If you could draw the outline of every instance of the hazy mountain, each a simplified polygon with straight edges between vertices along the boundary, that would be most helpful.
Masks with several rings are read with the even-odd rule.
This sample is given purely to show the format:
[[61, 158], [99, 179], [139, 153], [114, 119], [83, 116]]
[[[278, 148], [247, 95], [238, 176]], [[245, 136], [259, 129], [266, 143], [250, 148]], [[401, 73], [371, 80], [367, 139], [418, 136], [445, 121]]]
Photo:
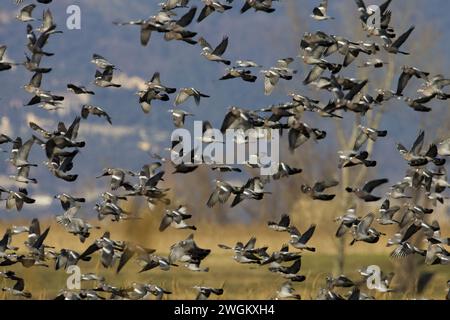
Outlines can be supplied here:
[[[167, 110], [173, 103], [156, 103], [150, 115], [144, 115], [140, 109], [135, 93], [139, 85], [156, 71], [160, 71], [163, 81], [173, 87], [194, 87], [210, 95], [211, 99], [204, 99], [198, 108], [191, 102], [184, 107], [195, 114], [197, 119], [209, 119], [218, 127], [228, 106], [235, 105], [252, 109], [287, 101], [286, 93], [294, 91], [318, 96], [316, 92], [302, 88], [301, 81], [308, 70], [297, 60], [293, 65], [299, 72], [294, 81], [282, 83], [272, 96], [264, 97], [261, 77], [254, 85], [237, 80], [219, 81], [224, 71], [223, 65], [206, 61], [200, 56], [201, 48], [177, 41], [165, 42], [160, 34], [153, 34], [149, 46], [143, 48], [139, 43], [139, 27], [116, 27], [112, 22], [146, 18], [157, 12], [159, 0], [115, 0], [77, 1], [61, 0], [49, 5], [59, 28], [64, 34], [52, 36], [46, 49], [56, 55], [52, 57], [43, 58], [42, 65], [52, 67], [53, 71], [44, 77], [42, 88], [66, 96], [65, 111], [50, 113], [31, 107], [22, 107], [31, 97], [20, 88], [32, 77], [22, 66], [0, 74], [0, 131], [15, 136], [29, 137], [32, 133], [26, 124], [31, 120], [52, 131], [58, 121], [70, 122], [79, 113], [82, 103], [88, 103], [104, 107], [112, 117], [114, 126], [110, 127], [103, 119], [92, 118], [81, 126], [80, 137], [87, 140], [87, 147], [82, 150], [74, 171], [80, 174], [79, 182], [73, 186], [50, 176], [44, 168], [31, 171], [39, 181], [39, 189], [31, 187], [32, 193], [54, 194], [59, 190], [72, 192], [81, 191], [79, 186], [100, 187], [105, 185], [91, 178], [105, 166], [124, 167], [137, 170], [150, 159], [143, 148], [145, 142], [153, 146], [152, 150], [157, 151], [167, 146], [172, 126]], [[199, 24], [193, 22], [189, 29], [197, 32], [215, 46], [227, 34], [230, 38], [229, 47], [225, 55], [229, 60], [250, 59], [268, 67], [275, 64], [278, 58], [297, 57], [301, 35], [296, 33], [291, 14], [287, 14], [285, 0], [275, 4], [277, 11], [270, 15], [250, 11], [242, 15], [238, 12], [243, 1], [235, 0], [233, 9], [223, 14], [214, 14]], [[323, 24], [312, 22], [308, 14], [317, 1], [301, 1], [295, 6], [299, 11], [300, 23], [305, 29], [300, 32], [322, 29], [327, 32], [350, 36], [354, 33], [346, 27], [360, 28], [357, 10], [353, 0], [333, 1], [330, 10], [337, 19]], [[13, 0], [4, 0], [0, 8], [0, 42], [8, 46], [7, 59], [19, 62], [24, 59], [26, 36], [26, 24], [14, 19], [18, 9]], [[393, 104], [392, 108], [403, 108], [401, 112], [388, 110], [389, 117], [382, 123], [393, 134], [377, 148], [395, 153], [395, 142], [403, 137], [410, 143], [410, 136], [417, 132], [422, 123], [419, 115], [398, 104]], [[427, 19], [414, 13], [405, 24], [398, 27], [403, 30], [415, 23], [420, 30], [412, 37], [422, 35], [431, 20], [437, 33], [434, 37], [445, 40], [440, 32], [448, 26], [448, 22], [436, 19], [442, 17], [442, 11], [450, 8], [450, 2], [441, 0], [413, 1]], [[116, 74], [124, 89], [99, 89], [92, 85], [95, 66], [89, 62], [93, 53], [104, 55], [121, 69]], [[66, 7], [72, 4], [80, 5], [83, 24], [81, 30], [66, 30]], [[95, 90], [96, 95], [88, 100], [81, 100], [65, 90], [67, 83], [83, 84]], [[380, 170], [397, 171], [402, 162], [398, 156], [395, 160], [380, 158]], [[444, 72], [445, 68], [431, 61], [423, 61], [419, 67], [426, 69], [430, 64], [433, 72]], [[42, 151], [35, 147], [31, 159], [39, 164], [44, 160]], [[436, 49], [445, 57], [449, 47], [449, 41], [442, 41]], [[394, 20], [400, 15], [403, 1], [394, 1]], [[317, 125], [333, 130], [333, 123], [315, 120]], [[33, 14], [38, 18], [45, 6], [39, 5]], [[11, 175], [9, 167], [1, 168], [0, 174]], [[201, 8], [201, 1], [190, 1]], [[330, 144], [335, 141], [330, 131]], [[186, 10], [177, 9], [178, 16]], [[436, 112], [444, 112], [441, 105]]]

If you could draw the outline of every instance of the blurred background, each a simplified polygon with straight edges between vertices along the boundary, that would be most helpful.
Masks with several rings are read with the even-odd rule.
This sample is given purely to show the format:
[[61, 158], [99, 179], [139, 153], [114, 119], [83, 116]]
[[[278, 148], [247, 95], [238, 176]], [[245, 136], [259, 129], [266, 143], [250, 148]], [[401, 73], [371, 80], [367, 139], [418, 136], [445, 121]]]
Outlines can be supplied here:
[[[215, 46], [226, 35], [230, 38], [225, 57], [231, 61], [248, 59], [266, 67], [273, 66], [279, 58], [296, 57], [292, 67], [299, 71], [293, 81], [282, 81], [271, 96], [264, 96], [262, 76], [253, 85], [239, 80], [219, 81], [224, 72], [223, 65], [207, 62], [200, 56], [201, 48], [178, 41], [165, 42], [160, 34], [154, 33], [147, 48], [139, 44], [139, 27], [117, 27], [111, 22], [144, 19], [157, 13], [159, 0], [116, 0], [78, 1], [60, 0], [50, 5], [57, 27], [65, 33], [52, 37], [46, 49], [56, 55], [42, 60], [42, 66], [54, 68], [48, 76], [44, 75], [42, 87], [66, 97], [63, 110], [51, 113], [34, 107], [22, 107], [31, 98], [21, 89], [32, 77], [22, 66], [0, 74], [0, 133], [27, 139], [32, 133], [27, 124], [32, 121], [51, 131], [59, 121], [70, 123], [86, 103], [101, 106], [112, 116], [113, 126], [106, 125], [102, 119], [92, 118], [81, 123], [80, 138], [88, 142], [78, 157], [73, 171], [80, 175], [76, 183], [70, 184], [53, 177], [42, 166], [32, 172], [40, 184], [28, 187], [30, 194], [39, 201], [37, 206], [26, 207], [18, 214], [0, 209], [2, 227], [27, 221], [36, 216], [47, 224], [54, 224], [54, 216], [63, 212], [53, 198], [55, 194], [63, 192], [86, 197], [88, 202], [81, 212], [85, 218], [95, 218], [93, 207], [100, 193], [107, 190], [107, 181], [94, 179], [105, 167], [118, 167], [137, 171], [151, 160], [149, 152], [165, 153], [173, 126], [168, 110], [173, 102], [155, 102], [150, 115], [143, 115], [135, 93], [156, 71], [160, 72], [163, 83], [171, 87], [194, 87], [211, 96], [197, 106], [192, 101], [182, 108], [195, 114], [185, 125], [189, 129], [193, 120], [208, 120], [219, 128], [228, 107], [233, 105], [249, 109], [259, 109], [269, 105], [289, 101], [288, 93], [294, 92], [327, 102], [328, 97], [301, 84], [309, 70], [297, 58], [303, 33], [320, 30], [356, 41], [368, 40], [360, 25], [357, 8], [353, 0], [329, 1], [329, 14], [337, 19], [318, 23], [308, 16], [319, 1], [305, 0], [283, 0], [273, 4], [277, 11], [272, 14], [250, 11], [240, 15], [241, 1], [235, 0], [234, 8], [224, 14], [213, 14], [198, 25], [195, 21], [188, 27]], [[381, 110], [368, 114], [367, 121], [389, 131], [388, 137], [369, 147], [378, 165], [374, 170], [352, 169], [345, 172], [337, 171], [338, 151], [351, 148], [355, 116], [349, 114], [342, 122], [306, 115], [305, 120], [309, 125], [328, 131], [327, 139], [318, 143], [310, 141], [293, 154], [289, 153], [286, 145], [282, 146], [281, 161], [305, 170], [301, 175], [271, 184], [271, 193], [263, 201], [246, 203], [232, 210], [227, 206], [206, 207], [206, 202], [213, 188], [213, 179], [217, 178], [240, 184], [259, 172], [248, 169], [247, 176], [219, 175], [204, 167], [189, 175], [165, 175], [164, 187], [170, 188], [173, 206], [186, 203], [199, 230], [197, 237], [200, 245], [217, 250], [217, 242], [233, 244], [255, 235], [260, 245], [270, 245], [271, 250], [277, 249], [289, 239], [266, 230], [266, 220], [279, 218], [284, 212], [289, 214], [301, 231], [314, 222], [319, 226], [313, 242], [320, 254], [304, 259], [304, 268], [320, 283], [325, 273], [354, 272], [365, 264], [378, 264], [392, 270], [399, 267], [388, 259], [389, 250], [382, 245], [370, 246], [362, 244], [351, 247], [335, 239], [334, 234], [337, 227], [332, 221], [352, 205], [357, 205], [358, 215], [364, 215], [378, 208], [351, 202], [342, 190], [350, 184], [354, 185], [375, 177], [388, 177], [393, 184], [402, 179], [408, 167], [396, 149], [397, 142], [410, 146], [420, 130], [425, 130], [428, 143], [449, 137], [450, 110], [448, 101], [432, 102], [433, 113], [425, 114], [416, 113], [402, 102], [391, 101]], [[416, 29], [406, 45], [411, 56], [385, 56], [388, 66], [380, 71], [362, 70], [354, 66], [345, 70], [342, 75], [361, 79], [371, 77], [367, 92], [372, 93], [377, 89], [395, 89], [402, 65], [411, 65], [434, 74], [442, 73], [449, 77], [450, 35], [448, 13], [450, 2], [443, 0], [394, 0], [391, 7], [395, 29], [400, 34], [414, 24]], [[124, 222], [119, 225], [103, 222], [97, 224], [112, 231], [113, 238], [136, 241], [165, 252], [170, 244], [187, 236], [188, 232], [183, 231], [160, 234], [157, 230], [163, 207], [150, 212], [145, 203], [136, 200], [123, 204], [131, 210], [142, 212], [144, 220], [137, 222]], [[0, 43], [8, 46], [5, 61], [21, 62], [25, 59], [26, 25], [14, 19], [18, 8], [11, 0], [0, 3]], [[65, 91], [68, 83], [83, 84], [93, 89], [95, 66], [90, 62], [93, 52], [103, 55], [120, 68], [114, 79], [123, 85], [121, 90], [98, 89], [95, 96], [80, 98]], [[274, 276], [234, 264], [230, 253], [219, 251], [204, 263], [222, 266], [197, 280], [220, 283], [217, 276], [228, 270], [235, 277], [241, 274], [252, 283], [276, 288]], [[324, 204], [310, 201], [300, 195], [300, 185], [332, 177], [341, 181], [336, 201]], [[155, 271], [155, 278], [171, 286], [184, 286], [189, 298], [188, 288], [198, 277], [178, 269], [173, 275]], [[66, 9], [71, 3], [81, 7], [81, 30], [66, 30]], [[81, 248], [76, 238], [66, 235], [61, 227], [54, 225], [48, 242], [61, 243], [67, 239], [74, 249]], [[7, 162], [8, 154], [0, 154], [0, 185], [8, 188], [16, 184], [7, 177], [13, 173]], [[445, 281], [450, 275], [448, 268], [435, 267], [441, 285], [428, 289], [437, 296], [444, 295]], [[258, 293], [255, 287], [239, 288], [239, 279], [228, 285], [246, 297], [268, 298], [266, 292]], [[449, 230], [448, 206], [444, 204], [436, 210], [445, 236]], [[35, 147], [29, 161], [40, 164], [45, 160], [42, 151]], [[418, 266], [405, 279], [430, 270]], [[316, 290], [317, 284], [311, 280], [306, 286]], [[407, 91], [412, 97], [416, 89], [413, 84]], [[414, 281], [403, 281], [402, 286], [414, 285]], [[115, 280], [126, 283], [126, 274]], [[48, 281], [43, 271], [40, 282]], [[174, 171], [168, 163], [166, 172]], [[33, 15], [39, 16], [40, 5]], [[98, 231], [87, 242], [103, 232]], [[185, 10], [177, 9], [180, 17]]]

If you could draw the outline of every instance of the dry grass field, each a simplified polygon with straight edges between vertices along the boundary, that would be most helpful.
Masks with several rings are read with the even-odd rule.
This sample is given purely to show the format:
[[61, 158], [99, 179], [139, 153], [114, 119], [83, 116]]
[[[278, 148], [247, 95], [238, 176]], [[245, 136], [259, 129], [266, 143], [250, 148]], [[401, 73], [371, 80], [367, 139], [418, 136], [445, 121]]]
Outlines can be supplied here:
[[[155, 269], [139, 274], [139, 266], [133, 258], [118, 275], [113, 269], [106, 269], [100, 264], [98, 254], [94, 254], [93, 259], [89, 262], [79, 262], [82, 273], [92, 272], [105, 276], [107, 283], [119, 287], [126, 287], [135, 282], [156, 284], [174, 293], [164, 298], [175, 299], [193, 299], [196, 295], [193, 285], [205, 285], [218, 288], [223, 285], [225, 290], [220, 299], [272, 299], [285, 279], [267, 270], [267, 266], [247, 265], [239, 264], [232, 259], [233, 252], [218, 248], [217, 244], [221, 243], [233, 245], [238, 241], [246, 242], [251, 234], [257, 236], [257, 246], [270, 245], [268, 252], [277, 250], [290, 239], [288, 234], [270, 231], [262, 220], [248, 225], [234, 224], [221, 225], [205, 221], [196, 223], [199, 231], [195, 238], [199, 247], [212, 249], [212, 253], [203, 261], [202, 266], [211, 268], [209, 272], [192, 272], [181, 266], [168, 272]], [[159, 214], [146, 214], [144, 219], [119, 223], [93, 221], [94, 225], [100, 226], [102, 230], [95, 230], [85, 244], [81, 244], [77, 238], [66, 233], [63, 228], [55, 223], [53, 219], [41, 220], [41, 229], [51, 225], [51, 230], [45, 244], [61, 248], [69, 248], [81, 252], [106, 230], [110, 231], [113, 240], [128, 240], [156, 250], [157, 255], [167, 256], [170, 245], [187, 237], [191, 232], [171, 229], [161, 233], [157, 230], [160, 218]], [[316, 253], [304, 252], [302, 259], [302, 268], [300, 273], [307, 277], [306, 281], [295, 285], [303, 299], [315, 299], [321, 287], [325, 287], [325, 277], [332, 272], [337, 276], [337, 242], [329, 231], [330, 223], [324, 223], [324, 219], [318, 219], [323, 221], [323, 229], [318, 222], [317, 233], [310, 243], [318, 249]], [[356, 282], [362, 279], [356, 270], [369, 265], [379, 265], [384, 272], [396, 271], [396, 262], [389, 258], [390, 249], [381, 245], [373, 246], [360, 243], [346, 249], [345, 274]], [[13, 266], [4, 270], [13, 270], [25, 278], [26, 290], [31, 291], [35, 299], [52, 299], [65, 287], [68, 274], [63, 270], [49, 272], [44, 266], [25, 269], [21, 266]], [[419, 299], [423, 298], [444, 299], [446, 291], [446, 282], [450, 277], [450, 268], [446, 266], [421, 266], [409, 281], [416, 281], [421, 272], [434, 272], [433, 280], [423, 293], [418, 294], [413, 291], [385, 294], [369, 291], [363, 283], [361, 289], [379, 299]], [[21, 246], [26, 236], [20, 235], [14, 238], [13, 245]], [[84, 289], [95, 287], [95, 283], [82, 283]], [[16, 220], [7, 224], [20, 225], [26, 221]], [[5, 293], [1, 293], [0, 298], [6, 299], [12, 298]], [[336, 290], [342, 294], [347, 294], [349, 289]], [[54, 269], [54, 261], [48, 261], [50, 268]], [[0, 285], [6, 285], [6, 280], [0, 280]]]

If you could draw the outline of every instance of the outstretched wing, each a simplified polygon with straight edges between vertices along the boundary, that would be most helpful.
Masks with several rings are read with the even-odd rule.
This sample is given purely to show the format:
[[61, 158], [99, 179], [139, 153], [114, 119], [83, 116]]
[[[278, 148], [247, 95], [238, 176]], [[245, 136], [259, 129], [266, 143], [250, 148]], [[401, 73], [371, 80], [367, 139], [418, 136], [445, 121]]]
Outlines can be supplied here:
[[412, 154], [416, 155], [420, 153], [423, 147], [424, 142], [425, 132], [423, 131], [422, 130], [419, 134], [419, 135], [415, 141], [410, 151]]
[[185, 102], [190, 96], [185, 90], [183, 90], [179, 92], [175, 100], [175, 105], [179, 105]]
[[159, 72], [155, 72], [152, 77], [150, 81], [150, 82], [154, 84], [159, 85], [161, 84], [160, 75], [160, 73]]
[[301, 267], [301, 259], [297, 259], [290, 267], [286, 268], [287, 273], [292, 274], [296, 274], [300, 271]]
[[71, 140], [75, 140], [77, 137], [80, 124], [81, 118], [77, 116], [74, 120], [71, 125], [68, 129], [66, 134], [67, 138]]
[[398, 38], [392, 45], [392, 47], [396, 48], [400, 48], [406, 41], [414, 30], [415, 28], [415, 26], [412, 26], [412, 27]]
[[252, 237], [246, 244], [244, 247], [245, 250], [250, 250], [255, 248], [256, 241], [256, 237]]
[[316, 225], [314, 224], [312, 225], [311, 225], [309, 229], [303, 234], [299, 240], [300, 243], [305, 244], [310, 240], [313, 235], [315, 231]]
[[399, 79], [397, 89], [397, 95], [401, 95], [404, 90], [406, 87], [408, 83], [412, 76], [411, 74], [404, 72], [403, 71]]
[[4, 54], [6, 51], [7, 47], [6, 45], [2, 45], [1, 47], [0, 45], [0, 61], [2, 61]]
[[377, 180], [373, 180], [365, 184], [363, 190], [369, 193], [370, 193], [376, 188], [381, 185], [389, 182], [389, 180], [387, 179], [379, 179]]
[[14, 286], [13, 289], [18, 291], [21, 292], [23, 291], [25, 287], [24, 280], [21, 278], [15, 277], [16, 282], [17, 281]]
[[198, 41], [202, 47], [203, 48], [207, 48], [212, 50], [212, 46], [202, 37], [201, 36], [198, 40]]
[[380, 11], [381, 15], [385, 15], [384, 14], [392, 1], [393, 0], [388, 0], [384, 2], [380, 7]]
[[33, 122], [31, 122], [28, 124], [32, 130], [39, 132], [43, 137], [46, 137], [51, 136], [51, 133], [44, 129], [40, 127], [40, 126]]
[[91, 255], [95, 252], [101, 249], [96, 242], [95, 242], [91, 245], [80, 255], [79, 260], [82, 260], [87, 257]]
[[135, 250], [129, 246], [127, 245], [124, 250], [122, 254], [117, 268], [116, 273], [119, 273], [121, 270], [130, 259], [134, 256], [135, 252]]
[[193, 6], [188, 12], [179, 19], [176, 23], [178, 26], [185, 27], [189, 25], [192, 21], [195, 16], [197, 8], [198, 7]]
[[36, 218], [34, 218], [31, 223], [29, 230], [29, 234], [34, 234], [39, 236], [41, 232], [40, 231], [40, 224], [38, 219]]
[[166, 214], [164, 214], [164, 217], [163, 217], [159, 227], [159, 231], [161, 232], [165, 230], [171, 224], [173, 219], [169, 216]]
[[314, 191], [319, 192], [324, 192], [326, 189], [334, 187], [339, 185], [339, 182], [335, 180], [326, 180], [324, 181], [318, 182], [313, 186]]
[[226, 50], [226, 49], [228, 45], [228, 37], [224, 37], [220, 44], [216, 47], [212, 53], [213, 54], [219, 56], [223, 55]]
[[284, 214], [284, 216], [283, 214], [280, 220], [279, 225], [283, 227], [289, 227], [290, 223], [290, 217], [288, 215]]
[[363, 0], [355, 0], [356, 5], [358, 6], [358, 10], [364, 13], [368, 12], [367, 11], [366, 6]]
[[364, 217], [358, 225], [357, 229], [359, 234], [360, 233], [363, 234], [367, 234], [368, 230], [373, 222], [375, 218], [375, 215], [372, 213], [370, 213]]
[[50, 228], [49, 226], [45, 231], [41, 234], [33, 245], [34, 248], [37, 249], [41, 248], [41, 247], [49, 232]]

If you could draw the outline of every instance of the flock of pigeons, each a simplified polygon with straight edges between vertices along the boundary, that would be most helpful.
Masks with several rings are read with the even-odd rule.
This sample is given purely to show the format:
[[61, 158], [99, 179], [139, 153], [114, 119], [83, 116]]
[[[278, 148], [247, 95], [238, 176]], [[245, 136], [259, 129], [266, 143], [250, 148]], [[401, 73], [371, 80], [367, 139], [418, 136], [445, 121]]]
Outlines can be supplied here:
[[[381, 24], [376, 26], [367, 23], [374, 12], [360, 0], [355, 0], [362, 25], [368, 36], [382, 41], [355, 41], [322, 32], [305, 33], [301, 41], [300, 59], [311, 69], [303, 83], [333, 95], [327, 104], [296, 93], [290, 94], [291, 101], [258, 110], [247, 110], [234, 106], [229, 109], [220, 130], [235, 129], [266, 128], [288, 131], [289, 148], [293, 152], [309, 140], [326, 139], [327, 133], [302, 121], [302, 115], [307, 112], [338, 121], [350, 112], [363, 116], [392, 99], [403, 99], [408, 106], [419, 112], [432, 111], [426, 104], [434, 99], [447, 100], [450, 95], [443, 90], [450, 85], [450, 79], [408, 66], [403, 66], [396, 91], [381, 88], [373, 96], [365, 92], [369, 79], [358, 80], [343, 77], [338, 74], [361, 56], [365, 59], [359, 68], [383, 68], [385, 63], [376, 56], [382, 49], [391, 54], [409, 54], [402, 49], [415, 27], [398, 36], [391, 25], [390, 0], [380, 6]], [[419, 254], [427, 265], [449, 264], [450, 253], [444, 248], [450, 244], [449, 238], [443, 237], [438, 221], [427, 222], [435, 209], [418, 205], [418, 195], [423, 195], [434, 208], [445, 201], [444, 192], [448, 186], [445, 164], [450, 152], [450, 139], [437, 144], [425, 145], [425, 133], [421, 132], [410, 149], [398, 143], [397, 148], [409, 167], [405, 178], [391, 187], [385, 197], [375, 194], [376, 188], [389, 183], [389, 179], [377, 179], [360, 186], [348, 186], [345, 190], [364, 202], [377, 202], [384, 199], [378, 213], [370, 213], [362, 217], [358, 216], [354, 206], [336, 220], [339, 224], [335, 237], [351, 234], [351, 246], [360, 241], [370, 245], [377, 244], [384, 235], [373, 224], [390, 225], [398, 231], [387, 243], [394, 248], [391, 257], [400, 259]], [[97, 251], [104, 268], [115, 268], [119, 273], [133, 257], [145, 272], [157, 268], [167, 271], [181, 263], [192, 272], [208, 272], [209, 268], [201, 266], [212, 250], [198, 247], [193, 235], [172, 245], [168, 257], [160, 256], [152, 249], [126, 241], [114, 240], [107, 230], [99, 240], [89, 241], [90, 231], [96, 227], [76, 215], [86, 199], [66, 194], [55, 195], [65, 213], [55, 218], [59, 224], [83, 243], [88, 240], [91, 244], [81, 253], [65, 248], [58, 249], [45, 244], [50, 228], [41, 231], [39, 221], [35, 218], [29, 226], [11, 226], [0, 241], [0, 266], [19, 264], [26, 268], [40, 266], [49, 267], [49, 261], [54, 260], [54, 269], [64, 269], [91, 260]], [[32, 122], [28, 126], [36, 133], [24, 142], [21, 137], [13, 138], [0, 134], [0, 146], [10, 146], [10, 164], [18, 170], [11, 178], [23, 185], [39, 183], [29, 175], [37, 165], [27, 160], [34, 145], [44, 150], [44, 166], [58, 179], [73, 183], [79, 177], [72, 172], [79, 149], [89, 145], [78, 139], [79, 124], [92, 116], [102, 117], [112, 126], [112, 119], [102, 107], [84, 104], [71, 124], [60, 122], [55, 130]], [[168, 228], [197, 230], [188, 221], [192, 216], [184, 205], [173, 208], [166, 188], [158, 186], [164, 177], [163, 164], [171, 161], [154, 154], [155, 161], [142, 167], [139, 172], [118, 168], [105, 168], [98, 178], [109, 177], [109, 190], [100, 195], [101, 200], [95, 207], [100, 220], [108, 218], [115, 222], [140, 218], [134, 213], [127, 212], [120, 205], [133, 197], [144, 197], [151, 209], [158, 205], [167, 206], [159, 228], [161, 232]], [[226, 59], [227, 36], [215, 47], [187, 28], [196, 17], [197, 7], [188, 0], [166, 0], [156, 15], [144, 20], [114, 23], [119, 26], [136, 25], [140, 27], [141, 44], [147, 46], [152, 33], [162, 33], [166, 41], [177, 40], [201, 47], [201, 54], [204, 58], [227, 66], [222, 80], [238, 78], [247, 82], [255, 82], [258, 76], [252, 70], [262, 67], [253, 61], [239, 60], [230, 68], [231, 61]], [[305, 281], [306, 277], [300, 274], [302, 251], [316, 252], [309, 243], [317, 226], [311, 225], [303, 234], [291, 224], [289, 215], [283, 215], [279, 221], [267, 223], [274, 232], [289, 233], [290, 241], [279, 250], [269, 253], [267, 246], [257, 248], [255, 236], [246, 243], [238, 242], [232, 247], [220, 243], [219, 248], [233, 251], [236, 263], [264, 266], [286, 280], [276, 294], [275, 299], [301, 298], [292, 284]], [[64, 98], [41, 88], [41, 79], [53, 69], [41, 66], [41, 60], [54, 55], [44, 50], [49, 40], [62, 33], [54, 23], [50, 9], [44, 10], [41, 27], [33, 26], [35, 3], [20, 9], [17, 19], [27, 23], [26, 61], [18, 64], [3, 61], [6, 46], [0, 46], [0, 71], [6, 71], [19, 64], [34, 75], [24, 88], [32, 97], [26, 106], [37, 106], [50, 111], [62, 108]], [[91, 289], [74, 290], [62, 289], [56, 299], [143, 299], [153, 295], [159, 299], [172, 293], [154, 284], [134, 283], [125, 289], [109, 285], [102, 276], [89, 273], [81, 276], [82, 281], [93, 281], [97, 284]], [[273, 181], [300, 174], [302, 170], [279, 162], [279, 171], [273, 176], [253, 177], [241, 187], [219, 180], [207, 202], [208, 207], [227, 203], [233, 196], [232, 207], [249, 200], [260, 200], [268, 194], [266, 186]], [[144, 89], [138, 92], [139, 103], [145, 113], [150, 112], [153, 100], [170, 101], [170, 95], [177, 93], [173, 104], [179, 106], [192, 97], [197, 104], [209, 96], [194, 88], [173, 88], [163, 85], [159, 73], [155, 73]], [[374, 272], [364, 267], [359, 271], [363, 279], [356, 281], [344, 276], [326, 278], [326, 287], [320, 290], [317, 299], [352, 300], [374, 299], [362, 291], [361, 286]], [[368, 140], [375, 141], [387, 136], [388, 132], [361, 125], [353, 149], [339, 152], [339, 168], [343, 170], [357, 166], [374, 167], [378, 164], [364, 148]], [[264, 80], [264, 93], [270, 96], [280, 80], [292, 80], [298, 71], [289, 68], [294, 58], [282, 58], [275, 66], [261, 70]], [[114, 82], [114, 73], [120, 69], [101, 55], [94, 54], [91, 62], [97, 67], [93, 83], [99, 88], [121, 88], [120, 84]], [[6, 209], [20, 211], [24, 205], [33, 205], [35, 201], [25, 188], [10, 190], [0, 187], [0, 199], [6, 202]], [[315, 201], [332, 201], [336, 196], [326, 191], [337, 186], [340, 182], [331, 179], [301, 186], [301, 192]], [[2, 290], [16, 297], [32, 298], [32, 294], [26, 291], [24, 280], [12, 270], [0, 273], [15, 284]], [[232, 0], [224, 4], [214, 0], [202, 0], [203, 7], [196, 21], [201, 22], [212, 14], [223, 13], [231, 9]], [[268, 13], [276, 11], [272, 0], [243, 0], [242, 14], [251, 9]], [[324, 0], [313, 11], [311, 17], [318, 21], [333, 19], [328, 13], [328, 1]], [[223, 288], [196, 286], [198, 300], [223, 294]], [[421, 82], [420, 97], [414, 99], [402, 96], [409, 83], [416, 79]], [[390, 286], [394, 273], [382, 274], [377, 290], [384, 293], [394, 291]], [[93, 90], [77, 84], [67, 84], [67, 90], [76, 95], [95, 95]], [[182, 127], [189, 112], [170, 109], [175, 127]], [[28, 233], [24, 254], [10, 243], [20, 233]], [[200, 165], [176, 164], [174, 174], [188, 174], [196, 170]], [[242, 172], [239, 167], [212, 165], [211, 170], [223, 172]], [[182, 150], [173, 151], [179, 142], [173, 142], [170, 157], [186, 157]], [[423, 246], [417, 247], [415, 237], [426, 239]], [[353, 288], [349, 293], [337, 293], [337, 288]], [[178, 19], [178, 10], [186, 8], [187, 12]], [[328, 62], [331, 55], [343, 63]], [[204, 132], [213, 128], [211, 124], [205, 123]], [[390, 205], [393, 200], [403, 202], [400, 206]], [[204, 144], [214, 143], [214, 139], [204, 139]], [[187, 153], [188, 158], [195, 157], [192, 151]], [[259, 164], [248, 165], [259, 169]], [[50, 0], [36, 2], [48, 4]]]

